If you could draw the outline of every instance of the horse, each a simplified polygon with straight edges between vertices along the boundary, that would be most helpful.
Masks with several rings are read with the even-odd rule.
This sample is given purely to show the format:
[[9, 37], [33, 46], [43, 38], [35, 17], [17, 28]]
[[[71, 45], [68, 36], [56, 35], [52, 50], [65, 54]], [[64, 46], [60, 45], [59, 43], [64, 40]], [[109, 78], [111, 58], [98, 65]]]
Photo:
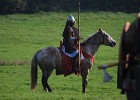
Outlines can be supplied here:
[[[38, 64], [42, 72], [42, 83], [44, 90], [48, 92], [52, 92], [52, 90], [49, 85], [48, 82], [48, 80], [50, 76], [54, 69], [58, 72], [62, 74], [64, 74], [64, 70], [62, 66], [62, 61], [61, 54], [58, 48], [58, 47], [49, 46], [49, 47], [42, 49], [35, 53], [32, 59], [31, 66], [31, 90], [35, 90], [35, 88], [37, 84], [37, 76], [38, 68], [37, 66]], [[112, 47], [115, 47], [116, 43], [117, 43], [108, 33], [103, 30], [99, 28], [99, 30], [94, 34], [93, 34], [86, 39], [81, 43], [82, 51], [83, 51], [88, 54], [92, 56], [94, 56], [95, 55], [97, 51], [100, 46], [100, 45], [104, 45]], [[82, 93], [85, 93], [86, 91], [86, 87], [88, 83], [88, 78], [89, 71], [93, 65], [89, 58], [83, 57], [85, 58], [81, 60], [80, 67], [80, 74], [82, 77]]]

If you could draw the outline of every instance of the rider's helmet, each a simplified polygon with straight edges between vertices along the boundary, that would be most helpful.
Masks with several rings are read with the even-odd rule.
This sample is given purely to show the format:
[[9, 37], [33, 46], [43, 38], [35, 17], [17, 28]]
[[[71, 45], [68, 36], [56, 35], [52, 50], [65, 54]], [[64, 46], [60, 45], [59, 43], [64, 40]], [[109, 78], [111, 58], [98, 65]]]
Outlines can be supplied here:
[[67, 18], [67, 24], [68, 24], [73, 27], [76, 22], [75, 23], [75, 18], [71, 15], [70, 14]]
[[75, 18], [71, 15], [67, 17], [67, 21], [69, 21], [75, 23]]

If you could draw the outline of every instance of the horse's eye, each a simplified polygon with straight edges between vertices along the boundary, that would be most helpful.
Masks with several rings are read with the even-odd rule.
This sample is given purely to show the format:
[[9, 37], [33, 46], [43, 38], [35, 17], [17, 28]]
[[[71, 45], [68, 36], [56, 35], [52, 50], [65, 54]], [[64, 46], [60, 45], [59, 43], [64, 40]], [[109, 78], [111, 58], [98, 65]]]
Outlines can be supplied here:
[[104, 35], [105, 38], [108, 38], [108, 35]]
[[105, 37], [107, 38], [109, 36], [106, 35]]

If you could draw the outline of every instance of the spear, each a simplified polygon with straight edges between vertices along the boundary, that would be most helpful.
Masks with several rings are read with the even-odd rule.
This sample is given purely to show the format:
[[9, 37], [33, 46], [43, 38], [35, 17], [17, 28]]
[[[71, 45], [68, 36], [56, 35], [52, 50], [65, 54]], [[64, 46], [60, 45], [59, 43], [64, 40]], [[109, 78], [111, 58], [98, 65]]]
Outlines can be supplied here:
[[[78, 0], [78, 34], [80, 38], [80, 0]], [[80, 70], [80, 63], [81, 59], [80, 50], [80, 39], [78, 42], [79, 55], [79, 64], [78, 68], [79, 66], [79, 72]]]

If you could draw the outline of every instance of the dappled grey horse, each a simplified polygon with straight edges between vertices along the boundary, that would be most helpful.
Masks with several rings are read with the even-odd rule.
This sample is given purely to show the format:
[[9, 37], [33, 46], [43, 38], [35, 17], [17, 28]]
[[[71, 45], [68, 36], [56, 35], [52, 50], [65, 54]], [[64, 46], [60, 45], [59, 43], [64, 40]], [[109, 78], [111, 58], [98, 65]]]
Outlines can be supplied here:
[[[61, 54], [58, 48], [56, 47], [51, 47], [50, 45], [50, 47], [42, 49], [35, 53], [35, 54], [32, 60], [31, 67], [31, 89], [34, 90], [37, 84], [37, 75], [38, 69], [37, 65], [39, 65], [39, 66], [42, 71], [42, 83], [44, 90], [45, 90], [49, 92], [53, 92], [52, 91], [48, 83], [48, 79], [55, 68], [56, 70], [56, 72], [64, 73], [64, 70], [62, 66], [62, 61]], [[100, 46], [100, 45], [104, 45], [114, 47], [116, 45], [116, 41], [107, 33], [101, 29], [98, 29], [100, 30], [96, 33], [90, 36], [82, 43], [81, 42], [82, 51], [89, 54], [90, 55], [94, 56]], [[88, 83], [88, 79], [87, 78], [90, 70], [92, 66], [92, 63], [89, 58], [84, 57], [84, 59], [82, 59], [80, 65], [82, 80], [82, 92], [85, 93], [86, 87]]]

